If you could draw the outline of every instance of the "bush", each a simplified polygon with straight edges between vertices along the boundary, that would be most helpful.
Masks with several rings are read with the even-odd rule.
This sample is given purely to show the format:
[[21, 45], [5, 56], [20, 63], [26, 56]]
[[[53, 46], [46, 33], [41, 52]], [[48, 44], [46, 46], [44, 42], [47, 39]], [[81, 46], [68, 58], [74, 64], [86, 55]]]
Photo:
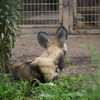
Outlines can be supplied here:
[[9, 69], [8, 67], [10, 63], [11, 52], [11, 48], [14, 47], [14, 43], [16, 39], [17, 33], [19, 31], [19, 27], [18, 26], [20, 14], [21, 8], [21, 0], [1, 0], [0, 3], [0, 64], [2, 67], [2, 68], [1, 72], [6, 73], [4, 72], [9, 73]]
[[4, 74], [0, 73], [0, 100], [26, 100], [24, 99], [26, 95], [30, 94], [28, 93], [30, 88], [27, 80], [26, 83], [25, 81], [21, 81], [17, 82], [18, 81], [14, 81], [10, 82], [12, 81], [7, 77], [12, 75], [8, 74]]

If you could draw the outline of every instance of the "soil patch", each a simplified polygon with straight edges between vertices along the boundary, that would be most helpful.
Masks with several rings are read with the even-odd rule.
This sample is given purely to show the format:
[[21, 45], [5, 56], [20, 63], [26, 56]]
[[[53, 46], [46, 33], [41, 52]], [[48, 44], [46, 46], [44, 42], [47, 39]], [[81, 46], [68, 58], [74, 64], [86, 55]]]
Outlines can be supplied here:
[[[68, 51], [66, 56], [68, 56], [71, 62], [71, 66], [65, 69], [64, 70], [63, 72], [67, 74], [77, 74], [82, 75], [86, 74], [85, 67], [85, 65], [89, 64], [91, 59], [89, 55], [89, 51], [87, 49], [87, 42], [91, 42], [92, 45], [96, 52], [100, 54], [100, 35], [69, 35], [67, 42], [66, 42], [68, 47]], [[19, 39], [18, 37], [17, 43], [16, 41], [15, 46], [12, 50], [12, 59], [11, 57], [12, 62], [23, 62], [27, 60], [31, 60], [38, 56], [40, 56], [44, 50], [39, 44], [37, 40], [37, 34], [24, 34], [26, 35], [21, 35]], [[52, 40], [54, 37], [55, 36], [51, 36]]]

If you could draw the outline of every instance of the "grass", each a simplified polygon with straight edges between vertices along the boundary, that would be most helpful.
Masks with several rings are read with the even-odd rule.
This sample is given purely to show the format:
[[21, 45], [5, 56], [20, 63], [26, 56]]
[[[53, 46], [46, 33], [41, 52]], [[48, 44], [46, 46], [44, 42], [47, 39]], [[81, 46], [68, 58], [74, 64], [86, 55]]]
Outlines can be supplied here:
[[[77, 75], [72, 76], [78, 79], [76, 80], [78, 81], [74, 81], [71, 75], [67, 75], [61, 74], [58, 79], [59, 80], [54, 81], [50, 81], [55, 84], [52, 85], [49, 83], [44, 84], [40, 83], [39, 82], [40, 86], [36, 87], [34, 87], [34, 83], [31, 87], [28, 81], [21, 81], [15, 82], [13, 81], [12, 83], [6, 74], [4, 75], [1, 74], [0, 77], [1, 77], [0, 84], [0, 100], [27, 100], [27, 97], [30, 100], [33, 98], [36, 100], [48, 100], [46, 99], [51, 100], [75, 100], [79, 95], [77, 91], [81, 89], [79, 88], [83, 85], [79, 82], [81, 82], [81, 77]], [[75, 99], [72, 99], [73, 98]]]
[[[13, 81], [11, 82], [7, 75], [2, 75], [1, 73], [0, 78], [0, 100], [31, 100], [99, 100], [98, 98], [100, 97], [100, 77], [98, 81], [99, 83], [97, 84], [93, 87], [89, 86], [88, 82], [89, 82], [88, 78], [84, 77], [86, 76], [73, 75], [69, 75], [61, 74], [56, 81], [50, 81], [54, 84], [52, 85], [49, 83], [44, 84], [40, 83], [38, 84], [41, 84], [37, 87], [34, 87], [34, 83], [31, 87], [28, 81]], [[98, 79], [97, 77], [96, 79]], [[96, 97], [97, 99], [95, 99]]]
[[[0, 75], [1, 78], [0, 83], [0, 100], [28, 100], [26, 99], [31, 100], [99, 100], [98, 98], [100, 97], [100, 84], [96, 84], [98, 85], [94, 87], [87, 86], [89, 85], [85, 83], [88, 81], [86, 81], [86, 77], [85, 76], [73, 75], [69, 75], [61, 74], [58, 78], [58, 80], [54, 81], [50, 81], [55, 84], [52, 85], [49, 83], [44, 84], [40, 83], [39, 82], [40, 86], [36, 87], [34, 87], [34, 83], [31, 87], [28, 81], [13, 81], [12, 83], [8, 77], [8, 75]], [[99, 81], [100, 83], [100, 78]], [[97, 99], [95, 99], [96, 97]]]
[[[59, 75], [58, 80], [52, 81], [51, 79], [51, 84], [49, 83], [44, 83], [46, 84], [39, 83], [39, 86], [37, 87], [34, 86], [34, 84], [32, 85], [27, 81], [22, 80], [20, 81], [14, 81], [8, 78], [12, 75], [8, 74], [1, 74], [0, 72], [0, 100], [100, 100], [100, 66], [100, 55], [96, 53], [90, 44], [88, 44], [88, 50], [90, 51], [90, 55], [92, 59], [91, 64], [87, 65], [89, 73], [87, 76], [81, 76], [74, 74], [76, 75], [69, 75], [63, 74]], [[97, 72], [95, 73], [99, 73], [96, 75], [92, 74], [91, 70], [90, 70], [92, 65], [96, 65]], [[67, 58], [66, 58], [67, 60], [69, 59]], [[52, 84], [53, 82], [53, 86]], [[37, 81], [38, 83], [38, 80]]]

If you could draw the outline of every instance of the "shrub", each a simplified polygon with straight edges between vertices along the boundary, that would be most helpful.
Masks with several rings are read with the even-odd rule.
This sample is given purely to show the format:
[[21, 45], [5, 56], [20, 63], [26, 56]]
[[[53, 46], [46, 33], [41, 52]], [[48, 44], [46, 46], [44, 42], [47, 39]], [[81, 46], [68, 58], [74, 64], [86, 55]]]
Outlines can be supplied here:
[[29, 94], [30, 93], [28, 93], [30, 88], [28, 82], [29, 81], [20, 81], [16, 82], [18, 81], [14, 81], [10, 82], [12, 81], [7, 77], [12, 75], [10, 74], [4, 74], [0, 73], [0, 100], [26, 100], [24, 99], [25, 97], [25, 96]]
[[17, 33], [19, 31], [19, 27], [18, 26], [20, 14], [21, 8], [21, 0], [1, 0], [0, 3], [0, 64], [2, 67], [2, 68], [1, 72], [6, 73], [4, 72], [8, 73], [9, 72], [9, 68], [8, 67], [10, 63], [11, 52], [11, 48], [14, 47], [14, 43], [16, 39]]

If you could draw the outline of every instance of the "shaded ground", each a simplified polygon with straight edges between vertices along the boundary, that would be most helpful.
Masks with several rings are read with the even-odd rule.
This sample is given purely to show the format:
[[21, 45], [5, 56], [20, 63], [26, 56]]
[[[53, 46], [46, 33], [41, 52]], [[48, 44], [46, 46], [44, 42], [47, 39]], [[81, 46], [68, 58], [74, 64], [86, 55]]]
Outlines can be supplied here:
[[[96, 52], [100, 54], [100, 35], [69, 35], [67, 42], [66, 41], [68, 48], [68, 50], [67, 57], [68, 55], [71, 62], [71, 66], [65, 69], [64, 68], [64, 73], [69, 74], [78, 74], [82, 75], [86, 74], [85, 68], [85, 64], [86, 65], [90, 62], [90, 58], [89, 53], [87, 49], [87, 42], [90, 41]], [[30, 35], [26, 34], [28, 35], [21, 35], [19, 39], [18, 37], [18, 41], [15, 44], [15, 48], [13, 48], [12, 53], [12, 58], [11, 58], [13, 62], [20, 62], [33, 59], [41, 54], [44, 50], [39, 44], [37, 40], [37, 34], [28, 34]], [[52, 36], [51, 36], [52, 38], [54, 37]]]

